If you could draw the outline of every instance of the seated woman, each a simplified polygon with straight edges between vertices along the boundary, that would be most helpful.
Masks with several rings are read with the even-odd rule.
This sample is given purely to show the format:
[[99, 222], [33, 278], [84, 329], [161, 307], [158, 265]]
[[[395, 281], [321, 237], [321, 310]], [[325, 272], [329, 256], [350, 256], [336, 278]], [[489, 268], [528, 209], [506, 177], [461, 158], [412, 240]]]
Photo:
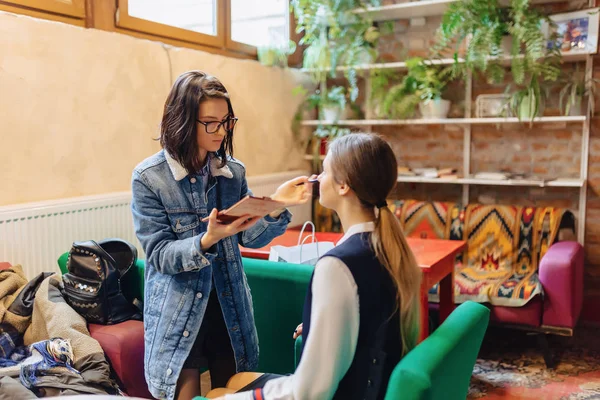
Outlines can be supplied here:
[[[401, 230], [400, 224], [386, 204], [386, 199], [396, 184], [397, 174], [397, 161], [389, 144], [378, 136], [370, 134], [352, 134], [333, 141], [323, 164], [323, 173], [319, 174], [320, 204], [336, 211], [346, 233], [335, 247], [318, 261], [309, 285], [304, 308], [302, 329], [304, 348], [296, 373], [288, 376], [245, 373], [235, 375], [228, 384], [228, 389], [218, 389], [208, 394], [212, 397], [225, 395], [222, 399], [230, 400], [275, 399], [384, 399], [391, 372], [402, 357], [416, 345], [418, 334], [418, 313], [421, 272]], [[243, 385], [255, 378], [250, 384]]]

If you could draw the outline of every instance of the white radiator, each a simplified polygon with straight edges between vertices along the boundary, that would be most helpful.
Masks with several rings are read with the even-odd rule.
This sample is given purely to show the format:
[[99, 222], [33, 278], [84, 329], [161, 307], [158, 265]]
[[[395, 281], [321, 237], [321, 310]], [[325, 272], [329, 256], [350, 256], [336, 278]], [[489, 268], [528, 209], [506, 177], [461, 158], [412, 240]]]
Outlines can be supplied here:
[[[0, 207], [0, 261], [7, 261], [14, 265], [21, 264], [29, 279], [41, 272], [48, 271], [58, 271], [57, 259], [63, 253], [69, 250], [73, 241], [93, 239], [98, 240], [111, 237], [117, 237], [133, 243], [138, 249], [140, 259], [144, 257], [143, 251], [135, 236], [130, 208], [131, 192], [119, 192], [107, 194], [64, 199], [35, 203], [27, 203], [10, 206]], [[252, 177], [248, 177], [248, 184], [256, 196], [270, 195], [284, 181], [306, 173], [303, 170]], [[305, 221], [311, 219], [311, 205], [308, 204], [290, 209], [294, 215], [291, 226], [300, 225]]]
[[0, 207], [0, 260], [22, 265], [27, 277], [31, 279], [40, 272], [49, 271], [58, 271], [57, 259], [63, 253], [69, 250], [73, 241], [93, 239], [98, 240], [110, 237], [118, 237], [133, 243], [141, 254], [143, 253], [134, 233], [130, 208], [131, 198], [130, 192], [119, 192], [102, 195], [81, 197], [36, 203], [28, 203], [5, 207]]

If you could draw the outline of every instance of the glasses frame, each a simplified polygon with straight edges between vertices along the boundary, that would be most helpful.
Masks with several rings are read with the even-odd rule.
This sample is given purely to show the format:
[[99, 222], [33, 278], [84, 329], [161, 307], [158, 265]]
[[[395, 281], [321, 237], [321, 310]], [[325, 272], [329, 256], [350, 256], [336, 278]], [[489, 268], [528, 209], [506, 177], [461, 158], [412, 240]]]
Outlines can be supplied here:
[[217, 133], [224, 124], [231, 120], [234, 121], [233, 126], [230, 130], [226, 129], [224, 130], [228, 133], [231, 133], [233, 130], [238, 121], [238, 117], [228, 117], [228, 118], [218, 123], [217, 127], [214, 131], [210, 132], [208, 130], [208, 124], [211, 124], [217, 121], [205, 122], [201, 121], [198, 119], [196, 119], [197, 122], [203, 125], [204, 125], [206, 133], [209, 134], [213, 134]]

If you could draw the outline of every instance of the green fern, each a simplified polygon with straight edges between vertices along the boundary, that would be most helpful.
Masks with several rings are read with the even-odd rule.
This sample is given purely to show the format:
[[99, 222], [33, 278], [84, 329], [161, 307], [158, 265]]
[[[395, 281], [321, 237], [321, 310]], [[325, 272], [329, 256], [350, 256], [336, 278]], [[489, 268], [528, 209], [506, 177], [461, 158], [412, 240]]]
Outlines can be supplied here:
[[[438, 41], [433, 50], [435, 55], [439, 56], [449, 51], [453, 51], [453, 56], [457, 63], [461, 43], [470, 38], [464, 54], [465, 61], [463, 67], [454, 67], [453, 75], [460, 73], [464, 76], [470, 71], [483, 74], [489, 82], [498, 83], [503, 81], [505, 72], [501, 58], [512, 55], [511, 70], [514, 81], [520, 85], [530, 81], [532, 77], [540, 78], [545, 81], [553, 81], [559, 76], [560, 52], [555, 49], [546, 49], [547, 39], [541, 29], [542, 22], [552, 25], [552, 21], [535, 9], [530, 8], [529, 0], [510, 0], [509, 8], [501, 8], [498, 0], [460, 0], [450, 4], [447, 11], [442, 18], [442, 23], [437, 32]], [[510, 34], [513, 42], [508, 54], [502, 45], [503, 38]]]
[[390, 87], [399, 79], [397, 71], [389, 69], [375, 69], [370, 71], [370, 90], [369, 97], [372, 105], [379, 108], [378, 117], [389, 114], [385, 110], [384, 105], [384, 101], [389, 92]]

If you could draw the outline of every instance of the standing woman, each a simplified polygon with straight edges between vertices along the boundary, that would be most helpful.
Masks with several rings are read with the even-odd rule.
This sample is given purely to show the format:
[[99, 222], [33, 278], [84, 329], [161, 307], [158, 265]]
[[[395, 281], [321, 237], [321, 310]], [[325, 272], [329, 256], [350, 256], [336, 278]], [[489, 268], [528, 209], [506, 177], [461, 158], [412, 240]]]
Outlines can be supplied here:
[[[291, 218], [291, 213], [284, 208], [262, 218], [240, 218], [228, 225], [217, 222], [217, 210], [226, 209], [251, 193], [247, 186], [244, 164], [233, 158], [233, 133], [237, 120], [227, 91], [217, 78], [200, 71], [191, 71], [181, 74], [174, 84], [165, 103], [160, 136], [162, 150], [140, 163], [132, 173], [132, 211], [136, 233], [146, 253], [144, 318], [145, 340], [145, 377], [152, 395], [161, 399], [189, 399], [200, 394], [200, 368], [209, 367], [213, 387], [224, 386], [229, 378], [237, 372], [252, 370], [258, 365], [258, 339], [253, 317], [252, 300], [243, 269], [239, 246], [258, 248], [266, 245], [286, 230]], [[282, 184], [271, 197], [287, 206], [305, 203], [311, 198], [310, 185], [297, 185], [307, 182], [307, 177], [300, 177]], [[201, 220], [209, 215], [207, 224]]]

